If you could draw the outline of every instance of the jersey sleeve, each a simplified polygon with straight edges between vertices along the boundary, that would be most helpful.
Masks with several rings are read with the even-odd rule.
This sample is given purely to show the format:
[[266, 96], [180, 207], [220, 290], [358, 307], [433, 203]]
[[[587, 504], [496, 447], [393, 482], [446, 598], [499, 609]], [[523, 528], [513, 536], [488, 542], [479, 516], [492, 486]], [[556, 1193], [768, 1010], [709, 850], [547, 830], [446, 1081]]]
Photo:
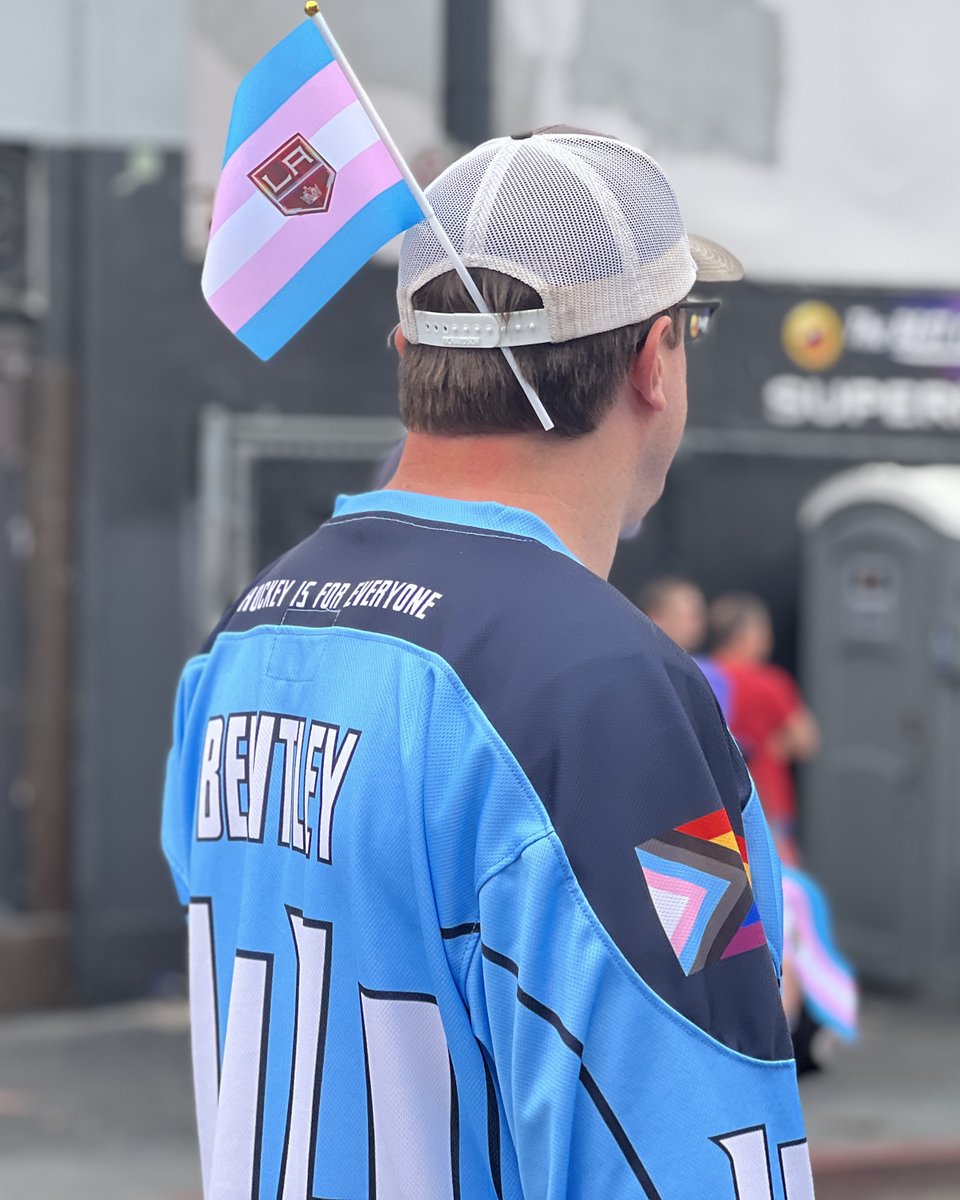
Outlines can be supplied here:
[[781, 864], [756, 788], [752, 786], [750, 798], [742, 814], [745, 841], [750, 850], [751, 886], [758, 912], [761, 919], [771, 957], [778, 980], [782, 973], [784, 937], [784, 908]]
[[482, 880], [478, 889], [479, 942], [467, 970], [465, 993], [478, 1038], [488, 1051], [501, 1092], [505, 1124], [515, 1144], [524, 1200], [606, 1196], [701, 1200], [799, 1200], [813, 1195], [792, 1049], [778, 987], [783, 918], [777, 863], [752, 783], [705, 680], [687, 657], [657, 641], [645, 655], [607, 659], [600, 674], [591, 664], [563, 679], [577, 721], [563, 725], [563, 708], [543, 690], [532, 707], [541, 719], [527, 742], [523, 724], [498, 723], [547, 816], [539, 836], [528, 839]]
[[196, 657], [186, 665], [179, 683], [174, 706], [172, 741], [167, 759], [162, 808], [161, 843], [180, 902], [186, 907], [190, 896], [189, 874], [190, 852], [194, 814], [195, 785], [187, 784], [181, 767], [187, 726], [187, 714], [194, 695], [201, 670], [202, 660]]
[[[624, 960], [580, 892], [557, 836], [550, 832], [531, 845], [483, 885], [480, 896], [480, 943], [469, 974], [469, 1001], [479, 1037], [495, 1064], [507, 1126], [515, 1145], [524, 1200], [642, 1197], [676, 1200], [767, 1200], [767, 1169], [773, 1180], [773, 1196], [791, 1199], [813, 1196], [793, 1061], [758, 1060], [729, 1049], [671, 1009]], [[648, 949], [651, 956], [674, 954], [667, 938]]]

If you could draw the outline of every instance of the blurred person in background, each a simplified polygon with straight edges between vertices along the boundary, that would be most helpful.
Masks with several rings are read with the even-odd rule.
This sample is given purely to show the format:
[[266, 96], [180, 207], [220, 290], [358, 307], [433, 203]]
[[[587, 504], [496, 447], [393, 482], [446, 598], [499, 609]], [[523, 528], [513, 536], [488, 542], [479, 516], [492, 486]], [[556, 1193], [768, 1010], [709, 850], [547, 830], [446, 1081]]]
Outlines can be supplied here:
[[729, 698], [729, 687], [724, 677], [716, 666], [697, 652], [702, 651], [707, 637], [707, 605], [703, 591], [696, 583], [679, 576], [661, 576], [644, 584], [637, 596], [637, 607], [683, 650], [693, 656], [715, 694], [725, 717]]
[[695, 583], [678, 576], [663, 576], [646, 583], [641, 589], [637, 598], [637, 606], [682, 649], [692, 655], [702, 649], [706, 639], [707, 627], [707, 607], [703, 592]]
[[796, 834], [797, 809], [792, 765], [810, 759], [820, 747], [820, 733], [816, 720], [804, 702], [796, 682], [786, 670], [769, 662], [774, 643], [770, 611], [760, 598], [745, 592], [720, 596], [709, 607], [710, 661], [729, 686], [726, 710], [729, 727], [746, 759], [782, 861], [795, 866], [798, 861]]
[[783, 865], [784, 931], [782, 1001], [791, 1031], [798, 1074], [818, 1069], [826, 1063], [840, 1040], [853, 1041], [857, 1026], [857, 988], [853, 971], [834, 945], [828, 903], [818, 884], [799, 868], [799, 852], [796, 837], [797, 809], [792, 767], [815, 756], [820, 746], [820, 729], [789, 672], [769, 662], [775, 641], [769, 609], [759, 597], [745, 592], [720, 596], [710, 605], [708, 614], [711, 656], [706, 664], [720, 680], [718, 695], [731, 731], [747, 761]]

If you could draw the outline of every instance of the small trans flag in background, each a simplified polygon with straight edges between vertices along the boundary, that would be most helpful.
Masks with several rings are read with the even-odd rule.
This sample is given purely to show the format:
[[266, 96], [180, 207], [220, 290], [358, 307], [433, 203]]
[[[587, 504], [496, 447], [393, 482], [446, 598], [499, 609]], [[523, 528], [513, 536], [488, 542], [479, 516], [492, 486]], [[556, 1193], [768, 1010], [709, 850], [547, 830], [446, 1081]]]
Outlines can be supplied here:
[[219, 319], [260, 358], [266, 361], [285, 345], [386, 242], [425, 217], [396, 162], [316, 24], [308, 19], [263, 58], [242, 81], [235, 99], [221, 178], [218, 186], [202, 282], [203, 295]]

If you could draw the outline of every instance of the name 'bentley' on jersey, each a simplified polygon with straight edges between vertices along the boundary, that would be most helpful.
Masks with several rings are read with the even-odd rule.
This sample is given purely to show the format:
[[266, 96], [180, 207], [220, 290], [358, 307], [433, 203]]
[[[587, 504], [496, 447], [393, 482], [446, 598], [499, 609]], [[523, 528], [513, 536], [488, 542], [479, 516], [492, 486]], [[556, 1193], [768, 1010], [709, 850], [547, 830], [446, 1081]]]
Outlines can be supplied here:
[[277, 844], [330, 864], [334, 808], [362, 733], [350, 728], [341, 738], [339, 726], [285, 714], [248, 712], [211, 716], [206, 725], [198, 787], [196, 836], [199, 841], [217, 841], [226, 833], [228, 840], [262, 843], [274, 771], [280, 771]]

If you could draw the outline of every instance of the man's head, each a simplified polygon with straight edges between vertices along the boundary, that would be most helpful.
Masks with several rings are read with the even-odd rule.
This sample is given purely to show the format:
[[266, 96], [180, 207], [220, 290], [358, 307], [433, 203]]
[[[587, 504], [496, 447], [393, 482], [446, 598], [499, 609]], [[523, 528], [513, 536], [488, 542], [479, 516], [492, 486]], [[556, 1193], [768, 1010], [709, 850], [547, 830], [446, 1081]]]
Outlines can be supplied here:
[[[636, 521], [659, 495], [687, 419], [683, 305], [696, 279], [739, 278], [739, 263], [719, 247], [686, 235], [674, 194], [658, 165], [638, 150], [603, 135], [559, 126], [531, 134], [487, 142], [449, 167], [427, 191], [437, 215], [496, 318], [479, 317], [440, 240], [426, 221], [408, 231], [403, 242], [398, 293], [401, 413], [410, 432], [447, 437], [506, 435], [538, 437], [543, 454], [608, 430], [603, 453], [611, 470], [635, 480], [634, 495], [625, 498], [625, 523]], [[546, 437], [503, 356], [508, 348], [556, 424]]]
[[[399, 374], [401, 414], [410, 431], [450, 435], [537, 431], [541, 425], [499, 349], [460, 349], [408, 342], [406, 336]], [[664, 348], [674, 350], [683, 342], [682, 312], [676, 306], [641, 322], [562, 342], [519, 347], [513, 352], [524, 375], [544, 401], [555, 424], [555, 437], [576, 437], [594, 432], [612, 405], [634, 359], [660, 318]], [[543, 300], [531, 285], [489, 268], [472, 268], [471, 274], [492, 313], [543, 311]], [[462, 280], [451, 270], [428, 281], [413, 294], [416, 311], [443, 314], [469, 314], [472, 304]]]
[[706, 603], [701, 589], [691, 581], [678, 577], [661, 577], [648, 583], [641, 589], [637, 601], [638, 607], [678, 645], [689, 653], [693, 653], [702, 648], [706, 633]]
[[746, 662], [764, 662], [769, 659], [773, 649], [773, 628], [768, 606], [758, 597], [748, 593], [734, 593], [721, 596], [714, 600], [709, 609], [710, 646], [712, 653], [718, 656]]

